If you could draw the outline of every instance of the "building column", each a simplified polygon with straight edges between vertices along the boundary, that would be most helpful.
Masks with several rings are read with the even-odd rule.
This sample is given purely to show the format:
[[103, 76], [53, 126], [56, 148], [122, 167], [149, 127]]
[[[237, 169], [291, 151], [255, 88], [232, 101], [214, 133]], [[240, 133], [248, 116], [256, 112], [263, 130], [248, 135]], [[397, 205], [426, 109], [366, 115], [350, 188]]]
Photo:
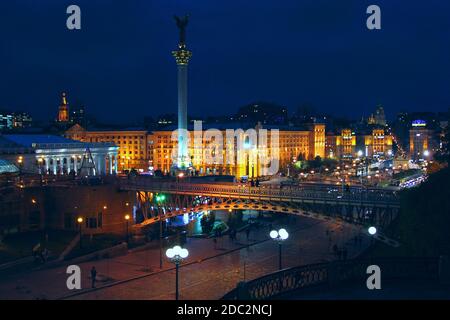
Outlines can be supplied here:
[[106, 155], [104, 152], [101, 157], [102, 167], [102, 174], [106, 176], [106, 174], [108, 171], [106, 169]]
[[76, 154], [73, 159], [74, 159], [73, 170], [74, 170], [74, 174], [77, 175], [77, 159], [78, 161], [77, 156]]
[[108, 155], [109, 167], [109, 174], [112, 175], [113, 173], [112, 158], [112, 154], [109, 153]]
[[118, 154], [114, 155], [114, 173], [117, 174], [118, 172], [118, 157], [117, 155]]
[[50, 159], [49, 157], [45, 157], [45, 174], [48, 174], [49, 173], [48, 169], [49, 171], [49, 163]]
[[[69, 168], [70, 164], [69, 160], [70, 161], [68, 157], [64, 157], [63, 160], [62, 165], [63, 163], [62, 167], [63, 169], [62, 171], [64, 175], [64, 171], [65, 171], [67, 175]], [[65, 161], [65, 166], [64, 163], [64, 159]]]
[[101, 175], [100, 170], [100, 159], [98, 154], [97, 154], [94, 159], [96, 168], [96, 174], [97, 176]]
[[52, 157], [52, 159], [53, 165], [52, 163], [53, 170], [53, 174], [56, 175], [57, 173], [57, 168], [56, 157]]

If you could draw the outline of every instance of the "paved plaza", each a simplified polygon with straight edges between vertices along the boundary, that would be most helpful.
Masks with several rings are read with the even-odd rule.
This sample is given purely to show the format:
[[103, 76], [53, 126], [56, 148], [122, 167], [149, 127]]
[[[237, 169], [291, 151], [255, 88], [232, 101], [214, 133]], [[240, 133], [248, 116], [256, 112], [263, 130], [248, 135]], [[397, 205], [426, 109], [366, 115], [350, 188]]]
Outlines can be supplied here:
[[[174, 266], [164, 258], [163, 269], [159, 269], [159, 250], [156, 242], [154, 247], [113, 258], [87, 262], [79, 264], [82, 271], [82, 290], [68, 290], [66, 286], [66, 266], [22, 273], [9, 276], [1, 276], [0, 285], [0, 298], [7, 299], [175, 299], [175, 273]], [[212, 239], [188, 238], [185, 246], [189, 251], [189, 256], [180, 268], [180, 299], [219, 299], [227, 292], [235, 287], [239, 281], [253, 279], [278, 270], [278, 246], [268, 237], [269, 229], [266, 225], [252, 231], [247, 241], [245, 232], [240, 232], [236, 242], [232, 243], [227, 236], [219, 238], [216, 248]], [[312, 263], [329, 261], [335, 258], [330, 247], [336, 243], [340, 246], [347, 244], [350, 259], [368, 245], [368, 239], [364, 236], [362, 245], [355, 244], [351, 239], [357, 234], [351, 226], [340, 226], [327, 222], [291, 216], [278, 221], [273, 227], [285, 227], [290, 233], [290, 237], [283, 245], [283, 267], [289, 267]], [[93, 265], [97, 268], [99, 278], [106, 281], [98, 281], [95, 289], [90, 288], [89, 271]], [[330, 230], [331, 238], [327, 235], [326, 229]]]

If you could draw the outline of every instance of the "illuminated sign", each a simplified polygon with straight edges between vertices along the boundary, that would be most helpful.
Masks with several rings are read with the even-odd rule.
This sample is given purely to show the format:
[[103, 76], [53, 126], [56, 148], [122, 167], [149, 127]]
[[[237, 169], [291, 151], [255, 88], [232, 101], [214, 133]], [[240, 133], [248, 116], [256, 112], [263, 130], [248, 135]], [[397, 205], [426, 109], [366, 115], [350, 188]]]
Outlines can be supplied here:
[[426, 125], [426, 121], [422, 120], [415, 120], [412, 122], [412, 126], [415, 127], [425, 127]]

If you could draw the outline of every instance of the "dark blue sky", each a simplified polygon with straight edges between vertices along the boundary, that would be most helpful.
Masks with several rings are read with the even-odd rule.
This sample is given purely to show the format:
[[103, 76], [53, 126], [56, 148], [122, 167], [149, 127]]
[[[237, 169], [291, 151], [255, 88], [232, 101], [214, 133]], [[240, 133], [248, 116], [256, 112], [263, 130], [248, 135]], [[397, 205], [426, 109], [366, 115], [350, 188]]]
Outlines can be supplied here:
[[[423, 110], [444, 111], [450, 106], [449, 82], [450, 72], [450, 2], [443, 0], [412, 1], [394, 0], [385, 1], [377, 0], [271, 0], [158, 0], [70, 0], [15, 0], [0, 2], [0, 108], [29, 111], [35, 118], [46, 119], [55, 117], [61, 91], [67, 91], [70, 104], [84, 103], [88, 112], [107, 121], [135, 120], [142, 116], [176, 111], [176, 65], [170, 52], [176, 48], [178, 34], [172, 14], [192, 14], [187, 31], [188, 46], [193, 52], [189, 73], [189, 114], [194, 115], [214, 115], [235, 112], [239, 106], [258, 100], [267, 100], [286, 105], [292, 113], [299, 104], [309, 102], [321, 111], [358, 118], [368, 114], [381, 102], [390, 116], [402, 110], [415, 111]], [[366, 7], [375, 3], [382, 8], [382, 31], [369, 31], [366, 27]], [[66, 27], [66, 7], [71, 4], [80, 5], [82, 12], [82, 31], [69, 31]]]

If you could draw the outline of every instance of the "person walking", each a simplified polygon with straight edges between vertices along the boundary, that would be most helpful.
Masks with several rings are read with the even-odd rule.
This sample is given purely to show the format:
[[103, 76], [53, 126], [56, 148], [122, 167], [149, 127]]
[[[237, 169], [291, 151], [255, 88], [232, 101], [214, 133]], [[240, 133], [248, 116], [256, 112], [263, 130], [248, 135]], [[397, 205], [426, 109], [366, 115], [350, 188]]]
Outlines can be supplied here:
[[96, 277], [97, 273], [95, 266], [94, 265], [91, 269], [91, 278], [92, 288], [95, 288]]

